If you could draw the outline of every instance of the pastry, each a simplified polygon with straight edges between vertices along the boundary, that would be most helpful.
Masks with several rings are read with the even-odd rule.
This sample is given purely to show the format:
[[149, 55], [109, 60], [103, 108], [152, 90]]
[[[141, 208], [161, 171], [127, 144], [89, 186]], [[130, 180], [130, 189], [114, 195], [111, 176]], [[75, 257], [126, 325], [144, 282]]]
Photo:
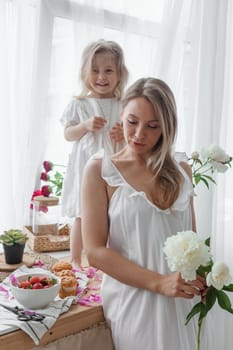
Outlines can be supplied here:
[[55, 273], [56, 273], [63, 270], [72, 270], [72, 264], [66, 261], [59, 261], [55, 263], [52, 267], [52, 271]]
[[64, 269], [66, 270], [62, 270], [55, 273], [55, 274], [61, 278], [61, 277], [70, 276], [75, 277], [75, 274], [72, 270], [68, 269]]
[[76, 277], [70, 276], [65, 276], [61, 277], [61, 286], [59, 292], [59, 296], [60, 298], [64, 298], [68, 296], [75, 296], [76, 294], [76, 290], [78, 283]]

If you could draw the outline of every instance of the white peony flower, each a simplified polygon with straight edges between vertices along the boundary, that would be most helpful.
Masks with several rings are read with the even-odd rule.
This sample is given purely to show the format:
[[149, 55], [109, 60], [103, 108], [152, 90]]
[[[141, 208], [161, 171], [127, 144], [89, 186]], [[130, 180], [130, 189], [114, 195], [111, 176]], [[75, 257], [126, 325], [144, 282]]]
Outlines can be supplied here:
[[221, 262], [215, 262], [212, 268], [211, 272], [209, 272], [206, 279], [207, 285], [208, 286], [212, 286], [217, 289], [220, 290], [222, 289], [224, 285], [228, 285], [232, 282], [232, 278], [230, 274], [228, 266], [225, 263]]
[[208, 158], [215, 162], [224, 163], [229, 161], [230, 159], [230, 158], [222, 148], [215, 144], [211, 144], [207, 149], [203, 148], [201, 152], [203, 157], [203, 158], [207, 160]]
[[200, 155], [198, 151], [194, 151], [193, 153], [192, 151], [191, 157], [192, 159], [197, 160], [199, 159]]
[[215, 170], [220, 173], [223, 173], [227, 171], [228, 170], [228, 166], [227, 165], [220, 162], [212, 161], [210, 161], [210, 163], [214, 170]]
[[187, 281], [196, 279], [196, 271], [200, 265], [206, 266], [210, 260], [211, 256], [209, 248], [201, 238], [200, 235], [192, 231], [185, 231], [179, 232], [177, 234], [167, 238], [163, 249], [167, 259], [168, 265], [171, 271], [176, 271], [180, 272], [182, 277]]

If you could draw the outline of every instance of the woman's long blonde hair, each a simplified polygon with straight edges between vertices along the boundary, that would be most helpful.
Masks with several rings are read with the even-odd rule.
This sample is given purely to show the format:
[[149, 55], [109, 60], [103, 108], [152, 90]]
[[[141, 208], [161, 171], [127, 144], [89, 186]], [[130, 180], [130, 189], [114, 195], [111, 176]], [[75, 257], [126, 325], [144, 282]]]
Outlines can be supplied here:
[[148, 77], [150, 78], [143, 78], [138, 80], [128, 88], [122, 100], [122, 109], [133, 99], [139, 97], [143, 97], [151, 103], [158, 118], [162, 133], [159, 141], [155, 144], [148, 161], [148, 165], [154, 174], [155, 181], [157, 186], [159, 185], [162, 196], [162, 203], [165, 203], [171, 206], [177, 198], [180, 191], [180, 188], [183, 181], [183, 177], [179, 170], [173, 157], [173, 147], [177, 131], [177, 113], [175, 99], [170, 87], [163, 81], [159, 79]]
[[95, 42], [90, 43], [84, 50], [82, 57], [82, 62], [81, 66], [80, 77], [82, 84], [82, 91], [79, 97], [86, 97], [90, 93], [91, 89], [89, 79], [92, 68], [93, 62], [96, 54], [101, 53], [111, 53], [113, 56], [116, 64], [119, 81], [114, 92], [115, 97], [121, 99], [123, 91], [128, 79], [128, 71], [125, 65], [123, 50], [121, 48], [116, 42], [112, 41], [107, 41], [102, 39]]

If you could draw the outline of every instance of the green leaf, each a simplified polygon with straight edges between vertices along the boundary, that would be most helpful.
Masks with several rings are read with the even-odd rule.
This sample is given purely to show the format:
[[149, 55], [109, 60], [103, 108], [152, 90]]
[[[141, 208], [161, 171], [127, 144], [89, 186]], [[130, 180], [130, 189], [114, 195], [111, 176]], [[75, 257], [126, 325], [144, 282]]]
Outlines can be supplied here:
[[203, 318], [207, 315], [208, 311], [205, 304], [201, 303], [201, 311], [199, 317], [199, 322], [203, 319], [205, 319]]
[[196, 186], [200, 181], [201, 179], [201, 174], [200, 173], [196, 173], [195, 175], [194, 173], [194, 180]]
[[210, 247], [210, 237], [205, 240], [205, 244], [209, 247]]
[[202, 174], [202, 177], [204, 177], [215, 184], [216, 184], [216, 182], [211, 176], [204, 174]]
[[233, 292], [233, 284], [229, 284], [228, 286], [224, 286], [222, 289], [226, 291]]
[[202, 174], [202, 178], [206, 178], [205, 179], [212, 182], [216, 185], [216, 181], [212, 178], [213, 177], [208, 175]]
[[199, 265], [199, 267], [196, 272], [197, 272], [197, 274], [203, 277], [205, 277], [205, 273], [206, 271], [205, 267], [201, 265], [200, 267]]
[[233, 314], [233, 310], [231, 306], [231, 302], [229, 298], [226, 293], [221, 290], [216, 290], [218, 301], [219, 306], [223, 309]]
[[63, 177], [63, 175], [61, 173], [57, 172], [56, 172], [54, 176], [56, 180], [57, 179], [62, 179]]
[[197, 270], [197, 274], [203, 277], [207, 276], [206, 275], [206, 273], [210, 272], [212, 268], [213, 264], [213, 262], [211, 259], [208, 264], [209, 265], [204, 266], [202, 265], [201, 264]]
[[215, 303], [217, 298], [216, 289], [214, 288], [210, 288], [207, 293], [206, 296], [206, 308], [207, 312], [212, 308]]
[[207, 187], [209, 190], [209, 184], [207, 180], [202, 176], [201, 175], [200, 179], [203, 183], [204, 181], [204, 183]]
[[186, 318], [185, 326], [186, 325], [187, 325], [189, 321], [190, 321], [192, 317], [201, 312], [201, 309], [203, 304], [204, 303], [200, 302], [195, 305], [194, 306], [189, 313]]

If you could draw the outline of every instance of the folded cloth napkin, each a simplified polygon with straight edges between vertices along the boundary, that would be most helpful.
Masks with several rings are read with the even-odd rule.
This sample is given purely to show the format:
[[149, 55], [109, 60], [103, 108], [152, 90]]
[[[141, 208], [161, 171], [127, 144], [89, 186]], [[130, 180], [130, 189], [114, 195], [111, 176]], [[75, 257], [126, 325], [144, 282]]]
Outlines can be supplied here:
[[[17, 315], [1, 306], [0, 307], [0, 325], [8, 325], [17, 327], [21, 329], [29, 335], [33, 340], [36, 345], [39, 345], [40, 340], [43, 336], [54, 324], [58, 318], [61, 314], [68, 311], [72, 303], [76, 301], [74, 297], [68, 297], [61, 299], [57, 297], [54, 301], [49, 304], [47, 308], [32, 310], [46, 317], [41, 321], [21, 321], [17, 319]], [[5, 305], [12, 307], [16, 306], [23, 307], [17, 303], [13, 297], [10, 292], [9, 281], [9, 276], [1, 284], [1, 293], [6, 295], [1, 295], [0, 302]], [[24, 273], [30, 273], [32, 269], [30, 269], [25, 266], [21, 266], [20, 268], [14, 271], [14, 275], [17, 276]], [[43, 273], [45, 269], [39, 268], [33, 268], [33, 273]]]

